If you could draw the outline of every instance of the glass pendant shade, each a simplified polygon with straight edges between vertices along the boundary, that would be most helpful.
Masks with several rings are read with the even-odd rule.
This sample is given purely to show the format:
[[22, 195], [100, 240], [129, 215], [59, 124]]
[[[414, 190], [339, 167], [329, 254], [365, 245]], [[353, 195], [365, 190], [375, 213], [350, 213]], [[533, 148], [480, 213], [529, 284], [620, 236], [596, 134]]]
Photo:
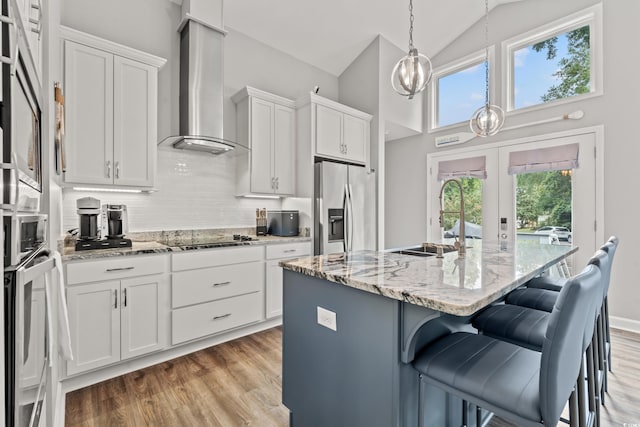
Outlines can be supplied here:
[[495, 135], [502, 127], [504, 125], [505, 117], [504, 111], [499, 106], [495, 105], [486, 104], [474, 112], [470, 121], [470, 128], [477, 136], [484, 137]]
[[399, 60], [392, 71], [391, 80], [393, 89], [402, 96], [406, 96], [411, 99], [418, 93], [425, 89], [432, 76], [432, 65], [430, 60], [427, 56], [418, 53], [416, 48], [410, 50], [408, 54]]

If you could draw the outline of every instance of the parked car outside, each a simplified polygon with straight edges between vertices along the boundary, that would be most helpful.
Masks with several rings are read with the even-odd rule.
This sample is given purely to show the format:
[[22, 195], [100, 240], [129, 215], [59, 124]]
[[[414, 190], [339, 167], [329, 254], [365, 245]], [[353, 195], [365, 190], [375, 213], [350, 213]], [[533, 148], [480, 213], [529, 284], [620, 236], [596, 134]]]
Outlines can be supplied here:
[[571, 242], [572, 240], [572, 235], [571, 231], [567, 227], [553, 226], [547, 226], [537, 229], [534, 234], [545, 235], [549, 236], [555, 234], [560, 241], [564, 241]]

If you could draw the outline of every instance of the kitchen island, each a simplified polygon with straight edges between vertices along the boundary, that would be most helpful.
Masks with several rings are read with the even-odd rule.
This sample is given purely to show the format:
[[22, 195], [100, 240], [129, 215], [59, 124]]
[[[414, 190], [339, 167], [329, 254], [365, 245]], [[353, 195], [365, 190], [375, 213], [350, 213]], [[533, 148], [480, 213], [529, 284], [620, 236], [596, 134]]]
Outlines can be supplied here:
[[[410, 365], [416, 354], [431, 341], [454, 331], [473, 331], [469, 321], [474, 314], [577, 251], [577, 247], [540, 244], [536, 242], [489, 242], [474, 241], [463, 259], [455, 252], [446, 253], [443, 258], [421, 257], [383, 252], [364, 251], [296, 259], [280, 262], [284, 270], [283, 373], [283, 402], [291, 410], [290, 423], [291, 427], [336, 426], [417, 426], [417, 375]], [[427, 426], [441, 426], [458, 423], [461, 416], [460, 401], [433, 387], [427, 387], [425, 418]]]

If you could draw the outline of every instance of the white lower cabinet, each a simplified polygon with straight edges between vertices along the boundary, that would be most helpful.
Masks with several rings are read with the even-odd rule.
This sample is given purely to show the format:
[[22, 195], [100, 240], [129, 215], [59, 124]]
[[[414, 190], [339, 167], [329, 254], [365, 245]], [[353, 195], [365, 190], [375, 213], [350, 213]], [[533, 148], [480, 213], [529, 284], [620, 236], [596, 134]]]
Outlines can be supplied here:
[[280, 260], [306, 256], [311, 253], [311, 247], [309, 242], [305, 243], [283, 244], [268, 246], [266, 256], [266, 287], [265, 304], [266, 318], [272, 318], [282, 315], [283, 299], [283, 270], [278, 264]]
[[172, 328], [171, 341], [173, 345], [219, 333], [264, 319], [264, 247], [246, 247], [248, 248], [216, 249], [209, 251], [199, 251], [174, 255], [172, 261]]
[[[169, 308], [167, 300], [168, 288], [168, 275], [163, 270], [163, 262], [142, 258], [128, 261], [134, 266], [126, 271], [119, 267], [107, 268], [104, 274], [100, 271], [105, 265], [105, 261], [98, 261], [94, 263], [96, 278], [102, 278], [106, 274], [122, 275], [124, 271], [134, 275], [135, 267], [141, 267], [140, 270], [154, 270], [146, 264], [162, 267], [158, 274], [89, 283], [74, 284], [67, 287], [67, 297], [72, 345], [74, 360], [67, 362], [67, 375], [72, 375], [163, 349], [166, 345], [168, 312]], [[86, 270], [91, 268], [91, 262], [84, 262], [77, 267], [73, 264], [67, 265], [68, 279], [76, 276], [74, 270]]]

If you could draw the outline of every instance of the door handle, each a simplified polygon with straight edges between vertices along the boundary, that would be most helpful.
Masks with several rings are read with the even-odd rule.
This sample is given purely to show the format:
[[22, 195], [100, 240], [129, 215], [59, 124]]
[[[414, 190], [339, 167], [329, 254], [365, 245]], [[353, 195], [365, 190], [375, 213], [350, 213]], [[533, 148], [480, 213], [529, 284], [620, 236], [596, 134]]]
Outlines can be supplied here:
[[[349, 251], [353, 251], [353, 243], [354, 223], [353, 200], [352, 197], [352, 189], [351, 184], [347, 184], [348, 191], [349, 211]], [[346, 150], [345, 153], [346, 155]]]
[[117, 309], [118, 307], [118, 290], [116, 290], [118, 289], [114, 290], [115, 301], [114, 305], [114, 309]]
[[350, 243], [349, 240], [349, 218], [351, 214], [349, 207], [349, 203], [348, 184], [345, 184], [344, 191], [343, 207], [344, 211], [343, 228], [343, 244], [345, 252], [349, 252]]
[[123, 306], [126, 307], [127, 307], [127, 291], [126, 287], [123, 291]]

